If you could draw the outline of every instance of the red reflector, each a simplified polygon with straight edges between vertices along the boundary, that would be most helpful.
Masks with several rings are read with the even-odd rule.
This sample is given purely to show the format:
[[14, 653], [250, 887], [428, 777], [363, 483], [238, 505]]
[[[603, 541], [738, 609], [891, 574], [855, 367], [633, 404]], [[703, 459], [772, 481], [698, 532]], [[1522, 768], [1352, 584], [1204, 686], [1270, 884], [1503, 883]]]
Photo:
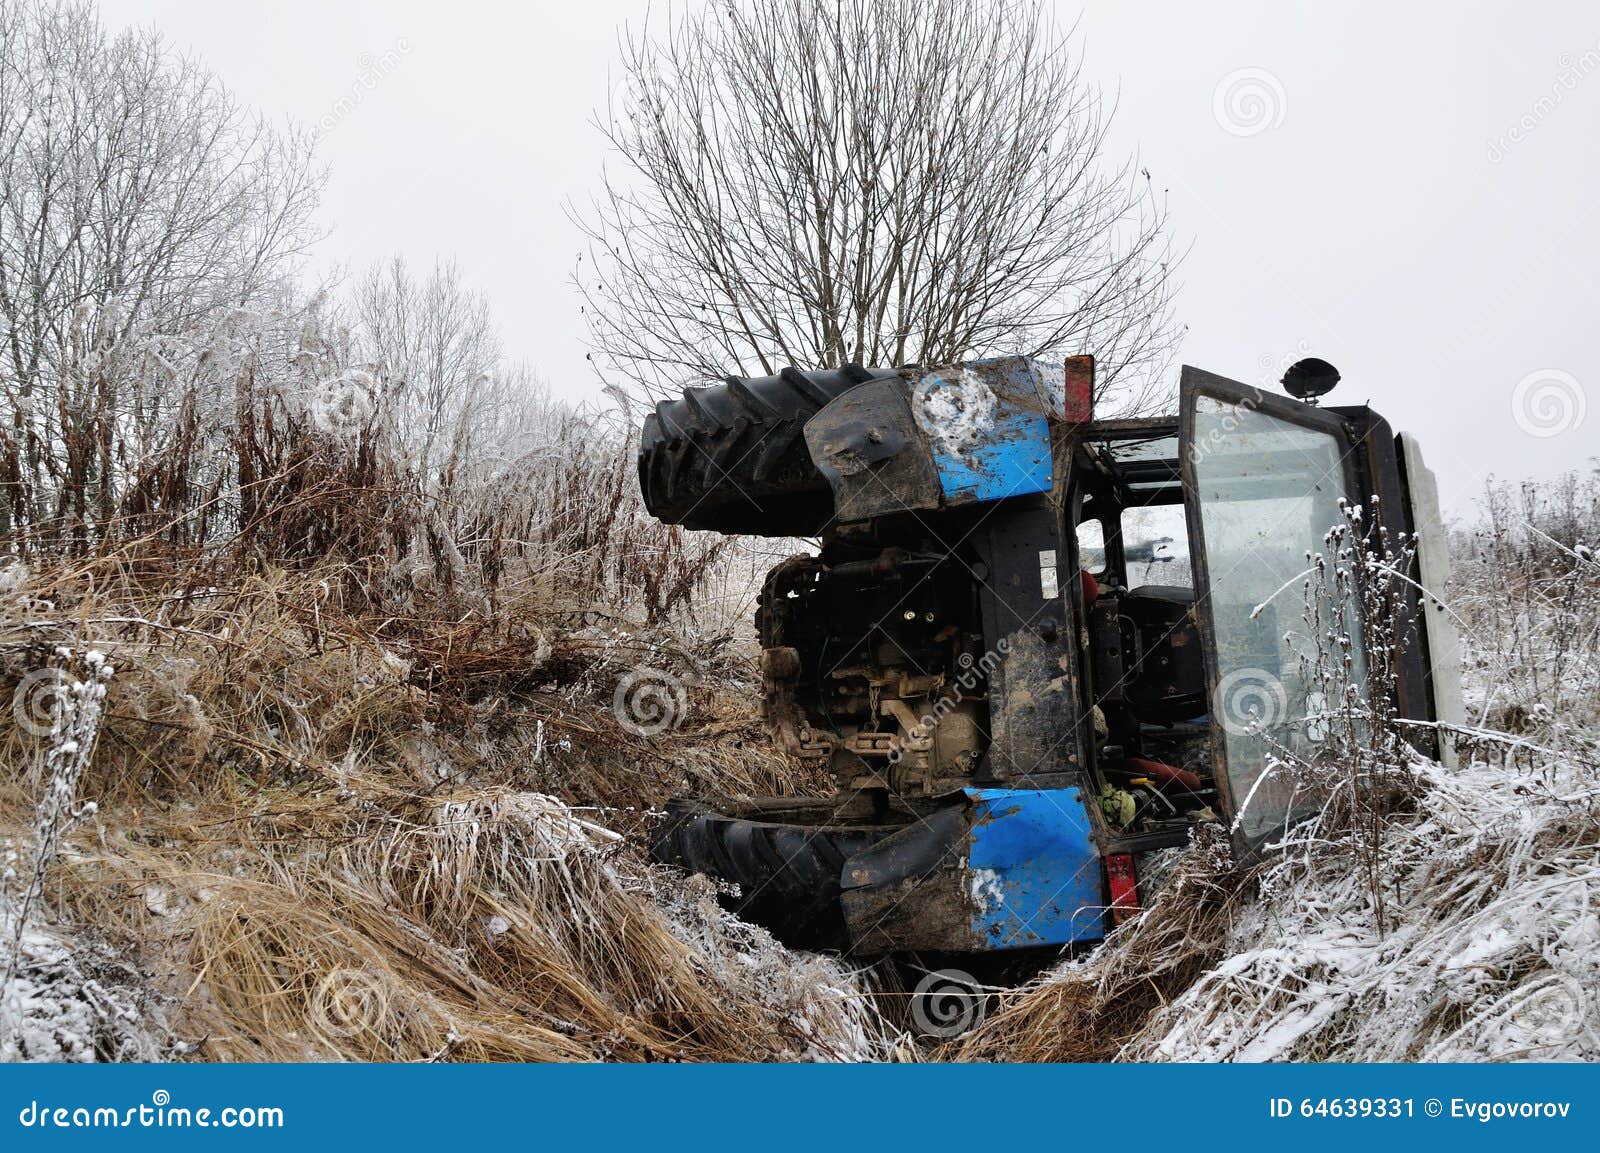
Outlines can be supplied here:
[[1089, 422], [1092, 418], [1092, 411], [1094, 376], [1094, 361], [1092, 356], [1074, 356], [1066, 358], [1064, 369], [1064, 410], [1060, 418], [1067, 422]]
[[1136, 871], [1133, 856], [1128, 854], [1116, 854], [1103, 857], [1111, 902], [1112, 921], [1114, 925], [1119, 925], [1132, 916], [1139, 912]]

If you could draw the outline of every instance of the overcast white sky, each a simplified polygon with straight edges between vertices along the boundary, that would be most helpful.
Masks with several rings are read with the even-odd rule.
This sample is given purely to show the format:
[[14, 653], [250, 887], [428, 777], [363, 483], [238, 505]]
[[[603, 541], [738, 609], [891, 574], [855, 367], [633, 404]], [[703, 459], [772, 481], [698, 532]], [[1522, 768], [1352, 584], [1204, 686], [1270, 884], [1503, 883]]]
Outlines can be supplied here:
[[[1309, 353], [1331, 360], [1345, 375], [1336, 400], [1369, 401], [1397, 426], [1420, 434], [1451, 510], [1466, 511], [1485, 476], [1546, 476], [1600, 455], [1600, 271], [1600, 9], [1590, 0], [1532, 5], [1236, 2], [1220, 5], [1089, 3], [1080, 22], [1087, 74], [1119, 97], [1114, 143], [1137, 153], [1169, 197], [1179, 241], [1192, 244], [1177, 305], [1188, 330], [1180, 360], [1255, 384], [1277, 379], [1280, 364]], [[209, 63], [244, 101], [314, 125], [350, 96], [358, 104], [331, 124], [321, 151], [331, 168], [319, 265], [360, 267], [399, 251], [420, 266], [450, 256], [492, 301], [512, 353], [528, 359], [561, 395], [594, 397], [570, 275], [580, 243], [565, 206], [584, 203], [607, 157], [590, 119], [614, 82], [617, 29], [643, 16], [644, 2], [594, 0], [556, 5], [356, 0], [103, 0], [107, 23], [155, 25]], [[370, 91], [359, 80], [388, 54], [397, 62]]]

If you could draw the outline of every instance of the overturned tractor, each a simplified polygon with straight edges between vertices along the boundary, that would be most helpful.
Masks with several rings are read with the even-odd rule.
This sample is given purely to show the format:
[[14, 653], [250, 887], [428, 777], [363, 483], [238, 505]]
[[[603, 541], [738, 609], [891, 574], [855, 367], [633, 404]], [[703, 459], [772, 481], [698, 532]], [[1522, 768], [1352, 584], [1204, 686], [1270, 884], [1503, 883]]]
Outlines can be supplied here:
[[[1282, 642], [1288, 611], [1274, 597], [1301, 576], [1346, 502], [1374, 502], [1387, 527], [1418, 539], [1418, 586], [1437, 587], [1445, 575], [1436, 493], [1416, 445], [1368, 408], [1317, 405], [1338, 374], [1318, 360], [1290, 371], [1292, 400], [1185, 367], [1176, 416], [1094, 421], [1092, 360], [1052, 365], [1011, 357], [940, 368], [801, 370], [687, 391], [646, 418], [638, 463], [646, 507], [662, 520], [704, 530], [820, 540], [819, 550], [786, 560], [767, 575], [758, 610], [765, 717], [788, 753], [826, 766], [838, 786], [833, 798], [675, 801], [651, 848], [654, 858], [731, 882], [733, 907], [793, 943], [871, 956], [885, 953], [1004, 954], [1094, 942], [1137, 905], [1138, 868], [1144, 853], [1186, 843], [1196, 822], [1225, 822], [1241, 855], [1260, 853], [1318, 802], [1313, 790], [1265, 777], [1275, 748], [1303, 748], [1319, 740], [1315, 686]], [[1408, 607], [1415, 634], [1387, 691], [1402, 717], [1453, 721], [1460, 696], [1448, 620], [1417, 596]]]

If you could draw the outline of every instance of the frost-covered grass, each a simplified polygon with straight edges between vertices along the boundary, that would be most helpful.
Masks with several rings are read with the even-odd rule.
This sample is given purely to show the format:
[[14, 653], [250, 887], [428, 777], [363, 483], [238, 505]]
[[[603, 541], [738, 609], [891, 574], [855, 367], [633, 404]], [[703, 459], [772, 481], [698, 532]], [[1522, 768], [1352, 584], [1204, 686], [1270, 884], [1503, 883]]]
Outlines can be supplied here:
[[44, 927], [27, 928], [18, 936], [10, 911], [0, 918], [0, 931], [5, 934], [9, 975], [1, 995], [0, 1061], [83, 1062], [113, 1060], [149, 1061], [161, 1059], [172, 1051], [159, 1000], [152, 995], [138, 969], [111, 948], [80, 935], [64, 936]]
[[1171, 1003], [1157, 1010], [1117, 1055], [1138, 1060], [1594, 1060], [1600, 1053], [1600, 830], [1600, 779], [1593, 765], [1553, 764], [1534, 770], [1478, 762], [1458, 771], [1423, 762], [1414, 767], [1420, 789], [1414, 811], [1391, 819], [1383, 835], [1380, 857], [1389, 928], [1382, 932], [1370, 890], [1346, 842], [1319, 843], [1315, 827], [1301, 831], [1301, 847], [1278, 859], [1258, 877], [1259, 898], [1243, 906], [1222, 947], [1223, 957]]

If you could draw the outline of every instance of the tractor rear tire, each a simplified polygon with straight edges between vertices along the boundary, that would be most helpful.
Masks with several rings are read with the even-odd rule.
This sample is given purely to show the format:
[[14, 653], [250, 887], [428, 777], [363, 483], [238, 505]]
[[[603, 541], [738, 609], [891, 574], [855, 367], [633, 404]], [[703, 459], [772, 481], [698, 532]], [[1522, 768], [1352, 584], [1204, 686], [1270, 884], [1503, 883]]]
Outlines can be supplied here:
[[681, 400], [660, 402], [642, 426], [638, 460], [639, 479], [647, 510], [659, 520], [693, 529], [768, 536], [809, 536], [819, 532], [833, 512], [832, 492], [811, 460], [802, 433], [805, 423], [828, 402], [864, 381], [895, 375], [890, 371], [849, 364], [838, 369], [808, 372], [791, 367], [774, 376], [755, 378], [728, 377], [720, 386], [686, 389]]
[[850, 946], [840, 902], [842, 872], [846, 859], [895, 831], [883, 826], [825, 827], [770, 823], [723, 816], [694, 801], [670, 801], [666, 823], [652, 836], [650, 859], [737, 885], [737, 893], [725, 894], [721, 903], [738, 917], [766, 927], [779, 940], [790, 947], [844, 951]]

